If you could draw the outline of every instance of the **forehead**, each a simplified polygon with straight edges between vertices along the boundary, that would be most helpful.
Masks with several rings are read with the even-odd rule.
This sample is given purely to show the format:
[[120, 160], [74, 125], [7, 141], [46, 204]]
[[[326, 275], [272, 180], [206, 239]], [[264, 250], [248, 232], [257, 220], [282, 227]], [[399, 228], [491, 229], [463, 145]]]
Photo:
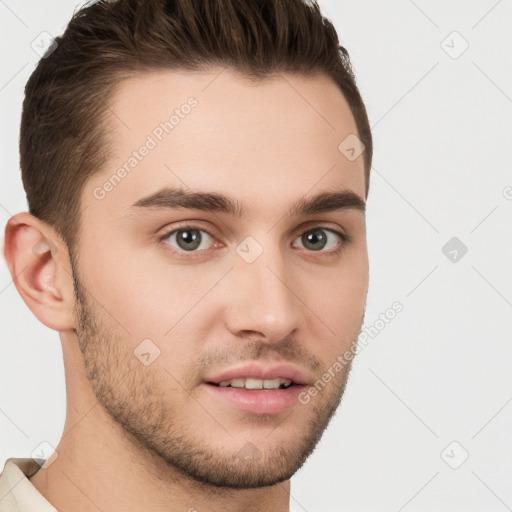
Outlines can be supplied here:
[[364, 199], [364, 173], [363, 156], [350, 162], [337, 147], [349, 136], [357, 133], [357, 128], [348, 104], [337, 85], [326, 75], [307, 76], [283, 74], [253, 82], [222, 68], [217, 68], [209, 71], [195, 72], [164, 71], [137, 75], [121, 82], [110, 99], [106, 124], [111, 140], [109, 161], [103, 170], [92, 179], [87, 188], [90, 197], [93, 189], [111, 181], [101, 207], [124, 211], [137, 200], [164, 187], [177, 187], [221, 192], [238, 198], [256, 213], [264, 201], [266, 213], [285, 206], [288, 198], [295, 201], [309, 191], [350, 189]]

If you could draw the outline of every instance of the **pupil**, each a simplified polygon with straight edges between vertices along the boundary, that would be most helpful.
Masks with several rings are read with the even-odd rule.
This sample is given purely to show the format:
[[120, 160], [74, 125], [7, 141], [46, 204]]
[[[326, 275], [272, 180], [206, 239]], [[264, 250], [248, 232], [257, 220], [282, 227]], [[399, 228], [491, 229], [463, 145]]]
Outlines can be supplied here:
[[187, 250], [191, 250], [195, 249], [200, 246], [201, 240], [201, 236], [197, 230], [182, 230], [180, 235], [177, 237], [178, 243], [182, 249]]
[[308, 235], [303, 235], [303, 243], [305, 247], [310, 248], [314, 250], [318, 248], [318, 246], [314, 247], [319, 241], [324, 243], [321, 243], [320, 249], [324, 247], [326, 242], [326, 238], [323, 230], [319, 229], [314, 229], [316, 230], [310, 231]]

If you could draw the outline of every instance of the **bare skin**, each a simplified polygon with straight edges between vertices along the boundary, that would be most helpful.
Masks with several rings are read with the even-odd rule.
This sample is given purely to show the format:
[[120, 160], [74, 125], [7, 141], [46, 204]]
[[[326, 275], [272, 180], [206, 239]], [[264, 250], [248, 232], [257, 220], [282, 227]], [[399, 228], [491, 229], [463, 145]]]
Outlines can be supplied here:
[[[341, 141], [358, 131], [346, 101], [334, 83], [323, 75], [305, 77], [282, 75], [253, 85], [228, 71], [217, 69], [195, 73], [166, 71], [136, 76], [121, 83], [109, 105], [114, 115], [107, 122], [112, 144], [109, 163], [86, 183], [81, 200], [80, 242], [71, 258], [67, 247], [51, 227], [24, 211], [10, 218], [6, 230], [5, 256], [19, 293], [40, 321], [60, 333], [66, 374], [67, 408], [63, 436], [57, 448], [58, 457], [29, 480], [59, 511], [224, 511], [289, 511], [291, 477], [311, 453], [341, 400], [350, 369], [349, 362], [306, 404], [297, 402], [277, 413], [246, 412], [219, 395], [208, 381], [226, 370], [254, 362], [263, 369], [281, 362], [291, 366], [303, 376], [305, 387], [312, 386], [355, 341], [362, 325], [368, 285], [368, 263], [364, 212], [354, 207], [299, 216], [289, 214], [294, 203], [322, 192], [350, 191], [365, 200], [363, 156], [351, 161], [337, 150]], [[131, 205], [165, 187], [182, 187], [189, 191], [224, 193], [246, 207], [243, 216], [186, 208], [144, 208]], [[150, 137], [157, 144], [112, 186], [104, 185]], [[187, 223], [202, 240], [193, 251], [178, 238]], [[181, 109], [179, 120], [169, 133], [154, 131], [176, 109]], [[134, 353], [145, 339], [145, 358], [160, 354], [147, 366]], [[319, 227], [324, 246], [316, 239], [308, 246], [306, 236]], [[250, 264], [237, 247], [258, 255]], [[191, 96], [198, 101], [192, 109], [181, 108]], [[352, 240], [344, 242], [335, 232], [347, 233]]]

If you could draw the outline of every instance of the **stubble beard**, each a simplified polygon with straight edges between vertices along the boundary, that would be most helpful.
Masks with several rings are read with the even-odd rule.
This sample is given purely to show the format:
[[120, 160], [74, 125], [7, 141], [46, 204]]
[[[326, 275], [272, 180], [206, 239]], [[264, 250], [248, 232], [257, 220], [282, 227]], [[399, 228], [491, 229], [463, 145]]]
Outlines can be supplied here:
[[[121, 426], [138, 453], [148, 453], [161, 469], [161, 461], [165, 462], [171, 471], [210, 488], [245, 489], [272, 486], [291, 478], [304, 463], [317, 445], [339, 406], [346, 387], [352, 363], [345, 365], [337, 380], [333, 380], [316, 396], [321, 398], [296, 408], [308, 407], [309, 415], [297, 415], [297, 419], [305, 418], [302, 436], [264, 448], [251, 445], [252, 455], [240, 457], [240, 447], [218, 449], [208, 444], [195, 429], [202, 424], [200, 418], [183, 418], [175, 412], [163, 393], [165, 375], [157, 375], [138, 361], [123, 343], [123, 330], [101, 308], [88, 300], [87, 292], [81, 283], [71, 257], [75, 294], [75, 304], [78, 322], [76, 333], [80, 350], [82, 354], [85, 374], [99, 403], [115, 422]], [[294, 421], [294, 410], [276, 430]], [[219, 438], [228, 438], [219, 425]]]

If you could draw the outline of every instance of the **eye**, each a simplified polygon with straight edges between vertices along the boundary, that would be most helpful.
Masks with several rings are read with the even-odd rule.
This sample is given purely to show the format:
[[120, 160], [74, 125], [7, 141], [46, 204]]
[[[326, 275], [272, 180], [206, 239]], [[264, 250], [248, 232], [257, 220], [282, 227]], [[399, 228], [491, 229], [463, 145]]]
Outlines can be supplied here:
[[160, 239], [166, 243], [167, 243], [180, 251], [191, 252], [195, 252], [206, 249], [211, 245], [211, 241], [213, 238], [207, 231], [193, 226], [184, 226], [168, 233]]
[[348, 236], [342, 233], [323, 227], [316, 227], [306, 231], [298, 238], [303, 245], [304, 248], [315, 252], [327, 252], [336, 253], [340, 251], [349, 240]]

